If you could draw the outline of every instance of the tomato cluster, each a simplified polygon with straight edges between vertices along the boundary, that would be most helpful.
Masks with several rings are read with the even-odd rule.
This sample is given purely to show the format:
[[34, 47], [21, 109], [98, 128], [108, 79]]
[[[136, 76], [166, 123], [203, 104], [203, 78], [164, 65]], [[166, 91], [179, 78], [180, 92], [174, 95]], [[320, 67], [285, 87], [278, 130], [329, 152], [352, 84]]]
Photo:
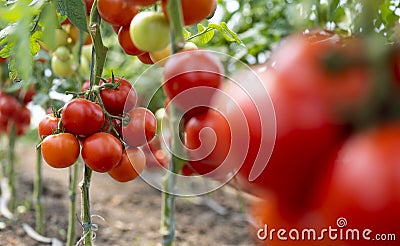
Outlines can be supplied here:
[[144, 153], [140, 147], [148, 142], [155, 136], [156, 128], [156, 118], [147, 108], [136, 107], [136, 91], [128, 81], [122, 78], [113, 77], [106, 80], [99, 86], [90, 87], [89, 83], [84, 84], [87, 88], [82, 91], [85, 97], [95, 99], [94, 101], [78, 97], [65, 104], [57, 118], [52, 114], [48, 115], [40, 122], [38, 130], [39, 136], [44, 139], [41, 144], [41, 149], [44, 160], [51, 166], [57, 168], [67, 167], [75, 163], [80, 153], [86, 165], [96, 172], [108, 172], [111, 177], [120, 182], [126, 182], [134, 179], [143, 171], [146, 160]]
[[[137, 56], [140, 61], [145, 64], [151, 64], [156, 63], [162, 67], [171, 53], [169, 29], [168, 13], [166, 7], [167, 1], [161, 1], [162, 12], [150, 11], [140, 11], [140, 8], [147, 7], [156, 4], [156, 0], [137, 1], [111, 0], [99, 0], [97, 5], [99, 13], [104, 20], [112, 25], [113, 29], [118, 35], [118, 40], [121, 47], [127, 55]], [[185, 25], [192, 25], [204, 19], [212, 14], [216, 7], [216, 0], [196, 1], [191, 1], [181, 0], [181, 6]], [[192, 43], [188, 42], [183, 49], [195, 49], [198, 47]]]
[[26, 105], [32, 101], [33, 97], [36, 93], [32, 85], [28, 90], [24, 90], [20, 89], [16, 93], [10, 94], [5, 93], [4, 91], [0, 90], [0, 133], [9, 133], [12, 127], [15, 126], [17, 136], [19, 136], [24, 134], [30, 123], [31, 114], [29, 110]]
[[[256, 76], [248, 74], [242, 75], [239, 85], [232, 83], [220, 88], [224, 93], [212, 96], [211, 104], [205, 104], [215, 109], [196, 112], [188, 112], [189, 118], [185, 123], [185, 143], [190, 152], [190, 159], [182, 171], [186, 175], [196, 173], [215, 178], [237, 172], [235, 184], [244, 190], [265, 198], [268, 205], [260, 204], [256, 213], [264, 223], [286, 228], [336, 226], [336, 218], [345, 217], [357, 230], [367, 226], [377, 233], [396, 231], [396, 226], [388, 221], [395, 221], [400, 219], [397, 209], [400, 205], [398, 170], [398, 154], [394, 151], [400, 147], [398, 100], [399, 92], [396, 65], [377, 68], [376, 63], [368, 54], [368, 42], [361, 37], [343, 37], [331, 31], [315, 30], [288, 36], [274, 51], [268, 63], [254, 68]], [[170, 84], [164, 84], [165, 93], [172, 98], [176, 96], [173, 91], [181, 93], [205, 83], [197, 83], [202, 76], [195, 76], [195, 82], [188, 80], [180, 87], [179, 82], [185, 80], [186, 72], [180, 70], [190, 66], [187, 59], [184, 65], [174, 66], [176, 73], [169, 74], [169, 65], [180, 60], [172, 57], [166, 63], [165, 79], [183, 76]], [[206, 95], [200, 95], [184, 101], [185, 97], [176, 98], [176, 106], [184, 110], [199, 98], [210, 100]], [[265, 169], [259, 170], [259, 157], [271, 151]], [[261, 79], [262, 86], [260, 90], [245, 91], [250, 82], [257, 86], [256, 77]], [[377, 97], [376, 91], [387, 87], [386, 97]], [[365, 241], [350, 241], [344, 245], [367, 245]], [[390, 65], [394, 56], [385, 53], [386, 63]], [[277, 241], [268, 241], [269, 245], [281, 245]], [[203, 78], [213, 84], [217, 79]], [[252, 172], [260, 174], [251, 180]], [[304, 224], [310, 218], [315, 224]], [[374, 129], [368, 130], [367, 125], [373, 125]], [[264, 147], [271, 146], [274, 141], [273, 150]], [[276, 129], [270, 126], [276, 121]], [[244, 152], [244, 160], [238, 157]], [[211, 62], [202, 62], [198, 67]], [[230, 101], [223, 99], [228, 94]], [[312, 245], [302, 242], [298, 245]], [[270, 101], [274, 110], [269, 109]], [[269, 97], [262, 90], [268, 91]], [[245, 122], [241, 123], [244, 116]]]
[[92, 41], [90, 35], [82, 32], [84, 39], [84, 43], [83, 43], [79, 67], [73, 58], [72, 51], [73, 46], [78, 42], [79, 36], [79, 30], [77, 27], [70, 23], [68, 19], [67, 19], [62, 23], [61, 27], [56, 29], [54, 33], [54, 43], [51, 47], [49, 44], [42, 42], [40, 44], [43, 49], [50, 52], [51, 56], [51, 67], [53, 72], [56, 76], [63, 77], [70, 77], [73, 73], [78, 71], [82, 73], [82, 75], [88, 77], [91, 58], [91, 45]]

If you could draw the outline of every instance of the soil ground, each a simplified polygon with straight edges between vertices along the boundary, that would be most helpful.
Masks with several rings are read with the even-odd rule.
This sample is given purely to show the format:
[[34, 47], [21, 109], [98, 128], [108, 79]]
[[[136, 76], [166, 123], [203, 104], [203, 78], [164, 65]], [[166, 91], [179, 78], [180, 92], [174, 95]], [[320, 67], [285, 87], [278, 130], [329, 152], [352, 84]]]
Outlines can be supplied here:
[[[160, 227], [161, 193], [140, 179], [125, 183], [119, 183], [113, 180], [106, 174], [93, 173], [91, 187], [91, 211], [94, 216], [92, 222], [97, 224], [98, 229], [96, 232], [95, 245], [161, 245]], [[176, 205], [176, 245], [256, 245], [245, 215], [239, 211], [243, 208], [237, 194], [231, 187], [225, 186], [207, 195], [193, 198], [177, 198]], [[26, 234], [22, 227], [23, 222], [35, 227], [35, 213], [31, 202], [34, 176], [35, 172], [35, 152], [33, 144], [24, 144], [18, 144], [17, 151], [17, 192], [18, 204], [17, 221], [8, 221], [0, 215], [0, 222], [6, 228], [0, 229], [0, 245], [46, 245], [33, 240]], [[68, 221], [68, 210], [69, 202], [67, 193], [69, 174], [68, 169], [57, 170], [43, 164], [43, 201], [45, 221], [45, 237], [53, 237], [65, 242]], [[82, 228], [79, 223], [80, 205], [80, 190], [77, 190], [77, 219], [76, 226], [79, 239]], [[220, 210], [211, 208], [208, 204], [216, 204]]]

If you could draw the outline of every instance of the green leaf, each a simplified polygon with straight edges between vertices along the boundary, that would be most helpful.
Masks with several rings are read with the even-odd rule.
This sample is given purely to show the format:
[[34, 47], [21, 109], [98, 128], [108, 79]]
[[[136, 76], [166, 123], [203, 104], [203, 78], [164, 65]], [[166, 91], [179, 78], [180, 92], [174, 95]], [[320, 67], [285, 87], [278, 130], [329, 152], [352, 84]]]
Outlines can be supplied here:
[[226, 34], [231, 36], [236, 43], [240, 44], [241, 42], [241, 41], [236, 33], [229, 28], [225, 22], [221, 22], [220, 24], [223, 29], [224, 33], [226, 33]]
[[42, 12], [41, 14], [40, 23], [43, 27], [42, 41], [43, 41], [50, 50], [54, 50], [56, 45], [55, 30], [57, 28], [57, 24], [58, 20], [56, 14], [55, 16], [56, 11], [56, 7], [54, 3], [54, 2], [50, 4], [49, 4], [44, 7]]
[[[226, 41], [231, 42], [235, 42], [236, 40], [235, 38], [231, 36], [229, 32], [226, 31], [225, 27], [222, 26], [223, 25], [213, 24], [209, 24], [208, 27], [213, 28], [219, 31], [223, 36]], [[229, 28], [226, 27], [228, 30]]]
[[68, 18], [71, 22], [73, 24], [81, 30], [86, 32], [88, 31], [86, 18], [86, 13], [84, 4], [82, 0], [59, 0], [57, 9], [60, 14], [68, 17]]
[[188, 30], [184, 28], [183, 31], [184, 29], [184, 38], [187, 39], [191, 36], [191, 34]]
[[40, 46], [38, 42], [40, 39], [42, 35], [42, 33], [41, 31], [37, 31], [33, 33], [30, 38], [30, 44], [31, 54], [33, 55], [37, 54], [40, 50]]
[[210, 29], [206, 31], [206, 29], [203, 25], [199, 24], [197, 26], [199, 35], [201, 33], [202, 33], [198, 38], [199, 42], [202, 44], [207, 44], [214, 36], [214, 30], [212, 29]]

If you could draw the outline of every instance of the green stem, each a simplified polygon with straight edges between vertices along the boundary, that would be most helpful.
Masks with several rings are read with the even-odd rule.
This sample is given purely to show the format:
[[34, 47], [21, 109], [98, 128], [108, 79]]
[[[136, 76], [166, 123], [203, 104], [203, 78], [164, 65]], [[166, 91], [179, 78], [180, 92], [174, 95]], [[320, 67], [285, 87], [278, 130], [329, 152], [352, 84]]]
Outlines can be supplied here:
[[[162, 183], [164, 187], [164, 192], [162, 194], [162, 206], [161, 227], [161, 231], [163, 238], [163, 246], [170, 246], [174, 245], [175, 235], [175, 199], [174, 190], [176, 183], [176, 177], [175, 173], [179, 172], [181, 165], [179, 165], [179, 159], [173, 154], [182, 152], [180, 145], [179, 132], [176, 132], [175, 126], [179, 125], [174, 107], [172, 106], [170, 111], [171, 115], [171, 119], [170, 121], [172, 141], [171, 142], [172, 158], [169, 167], [169, 171], [163, 179]], [[183, 19], [179, 0], [169, 0], [167, 6], [168, 12], [170, 17], [171, 39], [172, 54], [176, 53], [183, 48], [185, 42], [183, 28]]]
[[183, 20], [181, 8], [181, 1], [177, 0], [169, 0], [167, 6], [168, 11], [170, 18], [170, 30], [171, 40], [172, 54], [176, 53], [184, 47], [185, 43], [185, 41], [183, 29], [184, 28], [183, 24]]
[[187, 39], [188, 41], [193, 39], [206, 33], [213, 30], [215, 28], [207, 27], [205, 30], [199, 33], [195, 34], [191, 36]]
[[35, 157], [37, 158], [36, 163], [36, 173], [34, 183], [34, 190], [33, 194], [34, 198], [34, 205], [36, 213], [36, 230], [39, 234], [43, 235], [44, 233], [43, 212], [42, 195], [42, 158], [41, 151], [39, 148], [36, 152], [37, 156]]
[[89, 190], [91, 179], [92, 174], [92, 170], [84, 164], [84, 169], [83, 180], [81, 184], [82, 204], [81, 214], [83, 230], [83, 241], [85, 246], [91, 246], [92, 244], [92, 223], [90, 209], [90, 199]]
[[101, 25], [101, 18], [98, 12], [97, 5], [97, 0], [95, 0], [93, 4], [92, 10], [90, 16], [89, 29], [89, 33], [93, 41], [93, 47], [95, 55], [93, 70], [90, 77], [90, 83], [91, 89], [93, 85], [98, 85], [101, 77], [106, 59], [108, 48], [104, 46], [101, 36], [100, 23]]
[[[88, 27], [93, 43], [92, 61], [91, 65], [90, 84], [90, 89], [92, 89], [94, 85], [98, 85], [100, 82], [106, 58], [108, 48], [104, 46], [101, 35], [100, 25], [101, 23], [101, 18], [98, 11], [97, 6], [97, 0], [95, 0], [91, 12]], [[83, 180], [81, 184], [81, 192], [82, 198], [81, 204], [82, 208], [81, 213], [81, 217], [83, 229], [83, 241], [85, 246], [92, 246], [92, 223], [90, 211], [90, 198], [89, 194], [90, 182], [92, 174], [92, 170], [84, 164], [84, 171]], [[89, 99], [94, 100], [94, 98], [89, 97]]]
[[70, 203], [69, 208], [69, 213], [67, 241], [67, 246], [72, 246], [75, 244], [76, 226], [75, 228], [76, 216], [76, 192], [78, 176], [79, 166], [79, 162], [78, 162], [73, 165], [74, 166], [69, 168], [69, 199]]
[[11, 191], [11, 196], [9, 204], [9, 208], [11, 212], [14, 212], [15, 208], [16, 198], [15, 177], [14, 160], [15, 162], [15, 152], [16, 132], [16, 128], [15, 124], [11, 124], [11, 126], [9, 134], [9, 146], [8, 161], [9, 159], [7, 174], [9, 183], [8, 184]]

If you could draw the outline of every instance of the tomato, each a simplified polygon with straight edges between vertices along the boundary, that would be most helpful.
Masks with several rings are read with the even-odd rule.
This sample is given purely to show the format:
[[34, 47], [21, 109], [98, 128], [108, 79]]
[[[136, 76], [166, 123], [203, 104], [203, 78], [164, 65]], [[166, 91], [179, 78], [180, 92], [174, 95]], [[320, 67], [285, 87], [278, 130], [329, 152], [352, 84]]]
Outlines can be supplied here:
[[4, 96], [0, 97], [0, 114], [4, 117], [8, 119], [11, 119], [15, 117], [18, 112], [19, 107], [20, 109], [20, 104], [13, 96], [7, 95], [2, 95]]
[[[303, 234], [303, 230], [311, 230], [315, 230], [316, 238], [321, 235], [321, 230], [325, 228], [328, 230], [330, 225], [324, 226], [317, 214], [310, 212], [306, 213], [298, 219], [286, 218], [282, 212], [278, 199], [270, 194], [265, 194], [265, 199], [261, 200], [254, 200], [251, 202], [249, 212], [254, 222], [256, 222], [256, 228], [252, 227], [251, 229], [254, 239], [259, 245], [278, 246], [300, 246], [343, 245], [336, 241], [331, 241], [331, 243], [324, 244], [318, 239], [312, 240], [312, 235], [308, 238], [309, 235], [307, 231]], [[329, 233], [325, 232], [325, 238], [329, 237]], [[284, 230], [284, 233], [280, 233], [279, 230]], [[287, 239], [282, 239], [283, 236]]]
[[[104, 104], [104, 106], [109, 113], [113, 115], [120, 115], [124, 113], [122, 112], [127, 112], [133, 108], [136, 104], [137, 99], [137, 95], [136, 91], [130, 83], [126, 80], [121, 78], [115, 77], [114, 80], [115, 83], [121, 82], [119, 86], [115, 90], [111, 89], [104, 89], [100, 91], [101, 98]], [[110, 83], [112, 82], [112, 78], [108, 78], [106, 82]]]
[[156, 0], [126, 0], [129, 4], [136, 5], [144, 7], [152, 5], [156, 3], [158, 1]]
[[206, 112], [192, 117], [187, 123], [185, 127], [186, 141], [185, 145], [190, 150], [190, 160], [195, 161], [199, 160], [204, 164], [222, 163], [228, 154], [230, 148], [231, 134], [229, 124], [223, 115], [214, 110], [210, 110]]
[[281, 86], [291, 94], [312, 94], [319, 95], [321, 101], [334, 113], [340, 115], [340, 118], [352, 117], [357, 110], [361, 107], [372, 91], [372, 76], [365, 62], [359, 62], [366, 59], [365, 57], [366, 50], [362, 41], [354, 37], [346, 38], [342, 38], [338, 35], [331, 32], [314, 30], [306, 34], [295, 33], [287, 38], [277, 47], [270, 60], [271, 67], [275, 71], [279, 81], [283, 81]]
[[30, 124], [31, 115], [30, 110], [25, 106], [21, 106], [23, 107], [20, 107], [17, 113], [14, 117], [14, 122], [18, 125], [20, 125], [25, 126]]
[[117, 25], [111, 25], [112, 28], [114, 32], [118, 35], [119, 32], [122, 27], [123, 26]]
[[[160, 66], [164, 66], [168, 59], [171, 54], [171, 45], [169, 45], [163, 49], [159, 51], [157, 51], [149, 52], [151, 60], [155, 63]], [[186, 43], [183, 48], [183, 50], [188, 50], [197, 49], [197, 47], [194, 43], [190, 42], [186, 42]]]
[[60, 119], [60, 118], [55, 117], [53, 113], [49, 114], [47, 114], [40, 122], [38, 126], [38, 134], [41, 139], [45, 138], [45, 137], [53, 134], [56, 130], [58, 126]]
[[129, 149], [123, 150], [122, 157], [118, 164], [110, 171], [108, 173], [112, 178], [120, 182], [127, 182], [132, 180], [139, 176], [140, 173], [144, 170], [146, 162], [146, 158], [144, 153], [141, 149], [137, 148], [127, 148]]
[[107, 172], [111, 170], [118, 164], [122, 157], [122, 145], [120, 141], [109, 133], [100, 132], [92, 135], [88, 137], [83, 141], [82, 150], [82, 157], [87, 166], [93, 170], [97, 172]]
[[153, 62], [154, 63], [160, 66], [165, 66], [165, 64], [168, 58], [171, 54], [171, 45], [169, 44], [164, 48], [158, 51], [149, 52], [150, 57]]
[[[348, 225], [342, 229], [359, 229], [361, 238], [361, 233], [366, 229], [372, 230], [370, 236], [372, 241], [360, 240], [356, 240], [346, 241], [346, 245], [378, 245], [374, 240], [377, 233], [398, 233], [398, 222], [400, 219], [400, 187], [399, 170], [400, 156], [398, 151], [400, 147], [400, 122], [393, 122], [358, 134], [350, 138], [343, 146], [335, 163], [332, 171], [328, 177], [327, 188], [322, 185], [321, 194], [324, 198], [322, 206], [318, 209], [327, 224], [333, 224], [337, 229], [336, 220], [341, 217], [347, 220]], [[380, 245], [398, 245], [398, 241], [386, 241]]]
[[8, 126], [9, 123], [8, 118], [5, 117], [0, 114], [0, 133], [3, 132], [7, 132]]
[[90, 14], [94, 0], [84, 0], [86, 10], [86, 14], [89, 15], [90, 15]]
[[154, 63], [151, 59], [149, 52], [146, 52], [142, 54], [137, 56], [140, 61], [145, 64], [152, 65], [150, 64], [154, 64]]
[[75, 163], [79, 156], [80, 148], [79, 143], [75, 136], [69, 133], [59, 133], [61, 134], [51, 135], [44, 139], [41, 145], [41, 149], [42, 155], [47, 164], [55, 168], [63, 168], [68, 167]]
[[132, 19], [130, 26], [130, 35], [133, 42], [138, 49], [145, 51], [155, 51], [160, 50], [166, 47], [169, 43], [170, 38], [169, 29], [169, 23], [165, 16], [161, 13], [150, 11], [146, 11], [138, 14]]
[[51, 60], [51, 66], [52, 70], [56, 76], [64, 77], [68, 77], [72, 75], [74, 71], [73, 72], [72, 63], [72, 59], [65, 61], [60, 60], [57, 56], [53, 56]]
[[139, 7], [128, 3], [124, 0], [98, 0], [97, 5], [100, 16], [106, 21], [111, 24], [115, 25], [124, 26], [129, 24], [132, 19], [139, 11]]
[[163, 77], [164, 81], [163, 88], [166, 96], [170, 98], [174, 104], [176, 106], [185, 112], [193, 107], [202, 106], [208, 106], [214, 93], [220, 86], [224, 77], [224, 70], [220, 61], [210, 52], [203, 50], [189, 50], [176, 54], [169, 58], [165, 65]]
[[20, 89], [18, 92], [19, 94], [19, 98], [24, 102], [22, 103], [27, 104], [32, 101], [34, 96], [36, 95], [35, 86], [33, 83], [28, 89], [29, 90], [24, 91]]
[[[199, 0], [195, 1], [189, 0], [181, 0], [182, 15], [183, 15], [184, 24], [188, 26], [193, 25], [205, 19], [211, 15], [215, 10], [217, 6], [216, 0]], [[168, 16], [167, 5], [168, 0], [162, 0], [162, 9], [165, 15]]]
[[149, 141], [155, 136], [156, 131], [157, 121], [153, 113], [149, 110], [145, 108], [139, 107], [128, 112], [130, 119], [128, 123], [122, 127], [122, 131], [123, 135], [123, 139], [129, 146], [134, 147], [145, 145]]
[[2, 64], [6, 62], [7, 60], [7, 58], [0, 57], [0, 64]]
[[130, 26], [128, 25], [125, 26], [119, 29], [118, 34], [118, 40], [121, 47], [124, 51], [126, 54], [135, 56], [140, 55], [144, 53], [144, 51], [140, 50], [133, 44], [132, 39], [131, 41], [130, 30], [129, 32]]
[[100, 106], [88, 100], [79, 98], [78, 99], [74, 99], [67, 103], [63, 108], [61, 119], [64, 127], [66, 131], [71, 133], [85, 137], [90, 135], [96, 132], [100, 131], [104, 123], [105, 119], [104, 113]]

